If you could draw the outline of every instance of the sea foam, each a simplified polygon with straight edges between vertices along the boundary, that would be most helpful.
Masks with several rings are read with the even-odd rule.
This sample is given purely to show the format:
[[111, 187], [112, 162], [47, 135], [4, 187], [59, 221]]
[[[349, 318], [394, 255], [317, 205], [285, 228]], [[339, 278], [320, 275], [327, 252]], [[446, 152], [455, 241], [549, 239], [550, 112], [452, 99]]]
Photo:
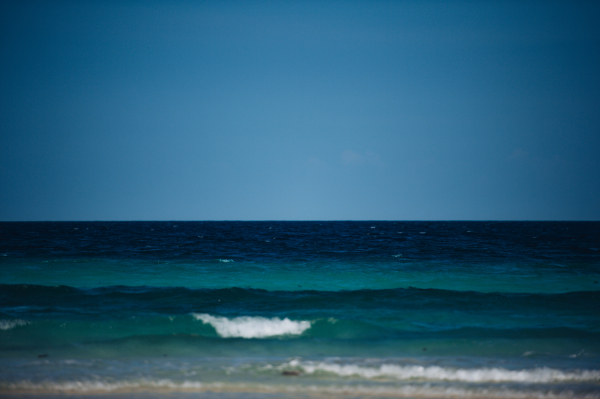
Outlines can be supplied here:
[[377, 367], [369, 367], [358, 365], [293, 360], [279, 367], [285, 369], [290, 367], [299, 369], [308, 374], [321, 372], [334, 374], [343, 377], [356, 376], [369, 379], [376, 378], [390, 378], [398, 380], [410, 380], [415, 379], [433, 381], [452, 381], [472, 383], [494, 383], [501, 382], [534, 383], [577, 382], [600, 382], [600, 370], [577, 370], [568, 372], [545, 367], [531, 369], [513, 370], [497, 368], [457, 369], [434, 366], [406, 366], [390, 364], [383, 364]]
[[293, 321], [287, 318], [282, 319], [276, 318], [253, 317], [247, 316], [237, 317], [229, 319], [225, 317], [215, 316], [207, 314], [201, 314], [191, 313], [196, 319], [213, 326], [219, 335], [224, 338], [231, 338], [235, 337], [248, 338], [264, 338], [289, 335], [299, 335], [311, 327], [310, 321]]
[[9, 330], [18, 326], [23, 326], [28, 324], [30, 323], [24, 320], [17, 319], [15, 320], [0, 320], [0, 330]]
[[579, 392], [568, 389], [535, 389], [525, 390], [506, 387], [469, 387], [439, 386], [427, 384], [405, 384], [398, 386], [346, 385], [300, 384], [268, 384], [236, 382], [223, 383], [219, 382], [175, 381], [168, 379], [151, 380], [143, 378], [138, 380], [110, 381], [97, 380], [93, 381], [88, 380], [64, 382], [55, 382], [47, 381], [39, 383], [23, 381], [8, 384], [0, 382], [0, 394], [14, 394], [20, 391], [51, 394], [56, 393], [74, 393], [99, 394], [111, 392], [143, 393], [150, 391], [173, 395], [173, 392], [239, 392], [250, 393], [250, 397], [263, 397], [264, 393], [289, 395], [294, 393], [307, 394], [312, 397], [321, 394], [337, 397], [345, 397], [349, 394], [370, 397], [374, 395], [378, 397], [412, 398], [416, 397], [431, 398], [464, 398], [533, 399], [572, 399], [576, 398], [595, 399], [600, 398], [599, 392]]
[[[185, 390], [201, 390], [206, 384], [194, 381], [175, 382], [168, 379], [152, 380], [143, 378], [139, 380], [110, 381], [95, 380], [97, 381], [90, 380], [57, 382], [47, 381], [39, 383], [35, 383], [27, 381], [22, 381], [10, 383], [6, 383], [0, 382], [0, 393], [5, 390], [9, 392], [22, 390], [29, 391], [58, 392], [84, 392], [88, 393], [118, 391], [134, 391], [138, 389], [144, 390], [149, 388], [156, 389], [176, 390], [180, 389]], [[218, 388], [222, 384], [212, 384]]]

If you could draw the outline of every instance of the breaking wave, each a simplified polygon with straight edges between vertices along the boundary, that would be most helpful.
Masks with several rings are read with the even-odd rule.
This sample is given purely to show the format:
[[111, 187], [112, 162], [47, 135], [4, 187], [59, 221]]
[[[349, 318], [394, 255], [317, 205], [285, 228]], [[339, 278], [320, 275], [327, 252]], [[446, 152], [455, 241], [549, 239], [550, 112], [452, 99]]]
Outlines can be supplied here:
[[500, 382], [533, 383], [578, 382], [600, 382], [600, 370], [586, 370], [564, 371], [545, 367], [531, 369], [513, 370], [497, 368], [459, 369], [448, 368], [437, 366], [420, 366], [414, 365], [406, 366], [390, 364], [383, 364], [377, 367], [369, 367], [351, 364], [343, 364], [293, 360], [280, 366], [281, 369], [292, 368], [308, 374], [319, 373], [328, 373], [343, 377], [356, 376], [369, 379], [376, 378], [390, 378], [400, 380], [454, 381], [472, 383], [496, 383]]
[[247, 316], [237, 317], [229, 319], [225, 317], [215, 316], [207, 314], [200, 314], [192, 313], [193, 317], [201, 321], [214, 327], [217, 333], [224, 338], [265, 338], [289, 335], [299, 335], [311, 327], [311, 322], [307, 321], [293, 321], [287, 318], [282, 319], [276, 318], [253, 317]]
[[18, 326], [23, 326], [29, 324], [29, 322], [24, 320], [17, 319], [15, 320], [0, 320], [0, 330], [9, 330]]

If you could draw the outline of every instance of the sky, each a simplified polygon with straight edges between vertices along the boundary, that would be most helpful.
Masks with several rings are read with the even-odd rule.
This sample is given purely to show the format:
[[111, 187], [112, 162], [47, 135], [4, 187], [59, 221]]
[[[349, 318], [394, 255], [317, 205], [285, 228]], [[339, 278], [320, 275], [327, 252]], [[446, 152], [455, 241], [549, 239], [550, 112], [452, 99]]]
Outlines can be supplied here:
[[600, 220], [600, 3], [577, 1], [148, 1], [3, 1], [0, 7], [0, 221], [125, 220]]

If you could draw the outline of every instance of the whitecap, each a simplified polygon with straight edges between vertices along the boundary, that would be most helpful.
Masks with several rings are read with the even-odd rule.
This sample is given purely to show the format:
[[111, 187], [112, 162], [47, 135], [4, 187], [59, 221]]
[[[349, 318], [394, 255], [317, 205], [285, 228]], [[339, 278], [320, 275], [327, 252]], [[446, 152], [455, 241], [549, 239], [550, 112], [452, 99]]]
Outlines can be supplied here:
[[227, 317], [214, 316], [207, 314], [201, 314], [191, 313], [196, 319], [213, 326], [219, 335], [224, 338], [231, 338], [235, 337], [248, 338], [264, 338], [289, 335], [299, 335], [311, 327], [310, 321], [293, 321], [287, 318], [283, 319], [245, 316], [228, 319]]
[[24, 320], [17, 319], [15, 320], [0, 320], [0, 330], [9, 330], [18, 326], [23, 326], [29, 324], [29, 322]]
[[234, 260], [230, 259], [217, 259], [218, 262], [227, 263], [234, 262]]

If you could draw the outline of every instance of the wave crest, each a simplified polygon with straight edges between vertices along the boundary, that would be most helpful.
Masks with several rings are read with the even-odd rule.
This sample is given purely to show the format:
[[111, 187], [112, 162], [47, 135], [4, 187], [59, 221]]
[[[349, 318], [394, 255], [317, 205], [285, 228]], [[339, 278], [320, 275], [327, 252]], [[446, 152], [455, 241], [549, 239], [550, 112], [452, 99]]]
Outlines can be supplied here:
[[24, 320], [17, 319], [15, 320], [0, 320], [0, 330], [9, 330], [18, 326], [23, 326], [29, 324], [29, 322]]
[[212, 325], [220, 336], [224, 338], [232, 338], [236, 337], [247, 338], [264, 338], [289, 335], [299, 335], [311, 327], [311, 322], [307, 321], [293, 321], [287, 318], [283, 319], [245, 316], [229, 319], [225, 317], [214, 316], [207, 314], [200, 314], [192, 313], [193, 317], [207, 324]]
[[331, 373], [342, 377], [357, 376], [365, 378], [390, 378], [401, 380], [422, 379], [432, 381], [455, 381], [471, 383], [488, 383], [507, 382], [530, 383], [575, 382], [600, 382], [600, 370], [577, 370], [570, 372], [553, 369], [547, 367], [523, 370], [511, 370], [499, 368], [461, 369], [446, 368], [438, 366], [405, 366], [389, 364], [383, 364], [378, 367], [368, 367], [351, 364], [343, 364], [292, 360], [288, 363], [279, 367], [282, 368], [292, 367], [309, 374], [320, 372]]

